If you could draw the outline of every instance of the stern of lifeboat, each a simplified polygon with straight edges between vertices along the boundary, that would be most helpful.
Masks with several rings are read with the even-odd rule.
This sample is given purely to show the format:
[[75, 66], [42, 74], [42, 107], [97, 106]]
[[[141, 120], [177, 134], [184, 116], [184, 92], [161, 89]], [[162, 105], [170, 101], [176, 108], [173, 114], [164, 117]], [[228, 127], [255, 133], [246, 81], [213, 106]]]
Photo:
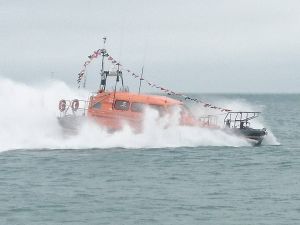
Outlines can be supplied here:
[[69, 134], [74, 134], [78, 133], [79, 128], [83, 123], [83, 122], [87, 120], [87, 111], [89, 103], [89, 101], [75, 99], [73, 100], [66, 100], [62, 99], [59, 103], [59, 109], [60, 113], [57, 119], [59, 123], [62, 128], [64, 133]]

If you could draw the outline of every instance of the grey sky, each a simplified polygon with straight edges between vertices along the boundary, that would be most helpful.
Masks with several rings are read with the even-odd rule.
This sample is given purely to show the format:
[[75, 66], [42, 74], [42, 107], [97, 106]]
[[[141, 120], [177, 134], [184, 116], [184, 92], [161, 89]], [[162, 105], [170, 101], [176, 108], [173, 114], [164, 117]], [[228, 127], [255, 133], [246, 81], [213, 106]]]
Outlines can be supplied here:
[[[145, 75], [148, 79], [175, 90], [189, 92], [299, 92], [300, 80], [300, 0], [244, 0], [154, 1], [137, 0], [133, 1], [96, 0], [92, 1], [60, 1], [56, 0], [42, 1], [8, 1], [0, 0], [0, 51], [0, 76], [28, 82], [49, 79], [52, 70], [55, 77], [75, 86], [77, 75], [88, 55], [94, 50], [101, 47], [101, 37], [105, 35], [108, 39], [107, 49], [116, 58], [120, 58], [122, 63], [138, 72], [145, 63]], [[92, 65], [88, 72], [90, 84], [96, 79], [97, 62]], [[126, 81], [130, 84], [138, 84], [129, 77]]]

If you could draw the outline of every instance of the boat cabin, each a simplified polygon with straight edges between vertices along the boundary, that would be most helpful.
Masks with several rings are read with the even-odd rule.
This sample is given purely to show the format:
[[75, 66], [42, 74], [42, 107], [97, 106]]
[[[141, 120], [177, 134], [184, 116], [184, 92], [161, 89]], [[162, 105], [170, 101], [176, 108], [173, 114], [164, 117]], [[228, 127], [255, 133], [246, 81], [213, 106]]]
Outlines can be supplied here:
[[192, 118], [193, 122], [195, 120], [184, 105], [180, 101], [163, 96], [147, 95], [129, 92], [103, 92], [91, 97], [90, 98], [88, 110], [88, 116], [94, 118], [99, 123], [105, 126], [109, 127], [113, 129], [120, 129], [124, 122], [129, 123], [130, 126], [137, 127], [141, 125], [144, 114], [143, 113], [147, 107], [156, 110], [159, 114], [159, 116], [163, 116], [169, 113], [172, 113], [177, 106], [180, 110], [180, 113], [182, 118], [182, 122], [188, 123], [188, 117]]

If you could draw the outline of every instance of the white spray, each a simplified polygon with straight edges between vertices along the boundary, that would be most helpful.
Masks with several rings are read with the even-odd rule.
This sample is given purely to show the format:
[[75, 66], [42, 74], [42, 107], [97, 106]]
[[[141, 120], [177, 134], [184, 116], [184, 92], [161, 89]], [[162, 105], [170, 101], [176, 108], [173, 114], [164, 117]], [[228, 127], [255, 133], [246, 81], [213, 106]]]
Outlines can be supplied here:
[[[152, 110], [147, 110], [144, 121], [142, 133], [137, 134], [132, 131], [129, 126], [124, 125], [124, 129], [114, 133], [109, 133], [106, 129], [94, 124], [90, 122], [85, 123], [78, 134], [74, 136], [67, 137], [63, 134], [62, 129], [57, 121], [58, 111], [58, 101], [63, 98], [68, 99], [88, 99], [89, 93], [70, 88], [62, 82], [58, 81], [52, 81], [38, 87], [30, 86], [7, 79], [0, 78], [0, 100], [1, 104], [0, 119], [0, 151], [15, 149], [70, 149], [93, 148], [112, 148], [116, 147], [133, 148], [148, 148], [177, 147], [186, 146], [190, 147], [201, 146], [245, 146], [249, 145], [246, 141], [237, 137], [229, 135], [221, 131], [204, 129], [195, 127], [185, 127], [179, 126], [176, 114], [171, 118], [159, 118], [158, 114]], [[268, 144], [276, 144], [276, 138], [272, 136], [274, 139]]]

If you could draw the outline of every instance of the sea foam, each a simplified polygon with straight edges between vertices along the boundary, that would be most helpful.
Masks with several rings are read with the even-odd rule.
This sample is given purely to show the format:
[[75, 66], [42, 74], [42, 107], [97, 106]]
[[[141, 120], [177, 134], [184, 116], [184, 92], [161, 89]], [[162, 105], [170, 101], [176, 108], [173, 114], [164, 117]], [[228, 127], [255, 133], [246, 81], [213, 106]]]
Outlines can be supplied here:
[[[122, 130], [112, 133], [90, 121], [88, 121], [82, 125], [80, 131], [75, 135], [65, 136], [59, 124], [57, 118], [59, 114], [58, 107], [58, 103], [60, 99], [88, 99], [90, 92], [71, 88], [61, 81], [50, 81], [44, 84], [36, 85], [28, 85], [5, 78], [0, 78], [0, 99], [2, 107], [0, 113], [0, 151], [15, 149], [56, 149], [111, 148], [119, 147], [126, 148], [151, 148], [180, 147], [185, 146], [189, 147], [204, 146], [233, 146], [237, 147], [250, 145], [245, 140], [228, 134], [219, 130], [212, 130], [194, 127], [184, 127], [179, 125], [179, 116], [175, 114], [171, 117], [167, 117], [159, 118], [159, 115], [153, 110], [147, 110], [143, 122], [143, 131], [140, 133], [135, 133], [130, 127], [125, 124]], [[273, 134], [269, 132], [266, 144], [274, 144], [278, 143]], [[201, 113], [201, 108], [194, 109], [194, 113]], [[259, 121], [258, 125], [263, 126]]]

